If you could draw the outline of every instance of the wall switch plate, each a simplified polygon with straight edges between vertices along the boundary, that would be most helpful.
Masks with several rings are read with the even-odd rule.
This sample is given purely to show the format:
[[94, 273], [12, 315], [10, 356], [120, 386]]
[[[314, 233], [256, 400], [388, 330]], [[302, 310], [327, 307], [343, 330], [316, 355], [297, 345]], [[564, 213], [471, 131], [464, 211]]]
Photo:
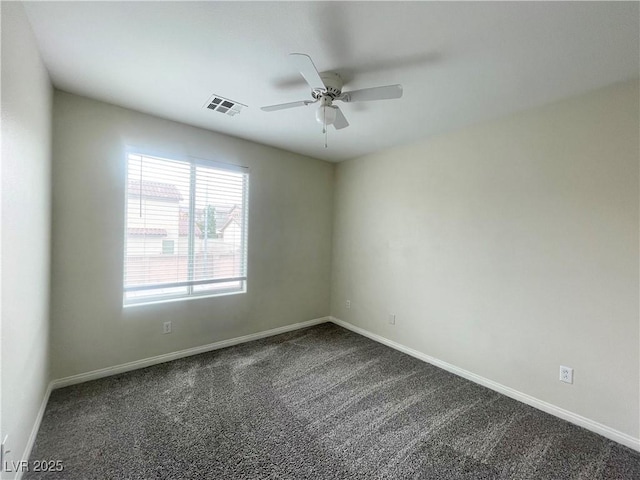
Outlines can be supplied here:
[[351, 302], [350, 300], [346, 300], [346, 309], [350, 309], [351, 307]]
[[388, 323], [392, 325], [395, 325], [396, 319], [396, 315], [394, 314], [389, 314], [388, 319]]
[[163, 334], [167, 334], [172, 333], [172, 326], [171, 321], [167, 321], [169, 322], [164, 322], [163, 327]]
[[560, 375], [559, 377], [560, 381], [571, 384], [573, 384], [573, 368], [568, 367], [564, 366], [560, 366]]

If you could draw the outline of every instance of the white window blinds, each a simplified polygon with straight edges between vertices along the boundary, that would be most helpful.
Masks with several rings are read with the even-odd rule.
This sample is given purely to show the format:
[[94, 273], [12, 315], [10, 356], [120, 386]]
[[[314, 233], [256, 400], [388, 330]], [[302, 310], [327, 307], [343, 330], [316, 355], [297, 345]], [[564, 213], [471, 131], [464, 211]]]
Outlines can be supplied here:
[[131, 154], [127, 158], [127, 172], [124, 277], [124, 304], [144, 303], [191, 296], [243, 292], [246, 288], [248, 171], [244, 168], [231, 165], [223, 165], [197, 160], [183, 161]]

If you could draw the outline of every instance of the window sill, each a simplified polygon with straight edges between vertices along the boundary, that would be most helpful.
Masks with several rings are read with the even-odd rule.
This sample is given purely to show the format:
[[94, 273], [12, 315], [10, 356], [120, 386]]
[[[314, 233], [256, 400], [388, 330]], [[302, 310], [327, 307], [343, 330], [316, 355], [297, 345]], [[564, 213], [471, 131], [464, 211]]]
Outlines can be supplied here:
[[246, 287], [244, 290], [227, 292], [214, 293], [210, 294], [206, 293], [195, 295], [161, 299], [155, 300], [142, 300], [138, 302], [123, 304], [123, 309], [127, 309], [131, 308], [149, 306], [178, 302], [196, 300], [200, 300], [219, 297], [246, 294]]

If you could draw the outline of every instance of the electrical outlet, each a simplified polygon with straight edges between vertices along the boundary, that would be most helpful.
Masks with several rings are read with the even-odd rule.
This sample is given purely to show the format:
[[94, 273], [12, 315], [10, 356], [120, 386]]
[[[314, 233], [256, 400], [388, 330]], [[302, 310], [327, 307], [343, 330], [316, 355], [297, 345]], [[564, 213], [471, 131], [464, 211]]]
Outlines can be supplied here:
[[163, 334], [167, 334], [172, 333], [172, 325], [171, 321], [166, 321], [168, 322], [164, 322], [163, 327]]
[[560, 381], [571, 384], [573, 384], [573, 368], [568, 367], [564, 366], [560, 366], [560, 375], [559, 377]]
[[394, 314], [389, 314], [388, 317], [388, 323], [392, 325], [395, 325], [396, 319], [396, 315]]
[[351, 307], [351, 302], [350, 300], [346, 300], [346, 309], [350, 309]]

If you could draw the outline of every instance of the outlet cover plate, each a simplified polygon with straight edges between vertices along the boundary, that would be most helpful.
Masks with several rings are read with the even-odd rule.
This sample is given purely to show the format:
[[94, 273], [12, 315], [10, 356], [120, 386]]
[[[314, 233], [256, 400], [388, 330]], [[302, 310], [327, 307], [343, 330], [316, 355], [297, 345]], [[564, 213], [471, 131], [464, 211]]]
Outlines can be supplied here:
[[563, 383], [573, 384], [573, 368], [564, 366], [560, 366], [560, 373], [559, 377], [560, 381], [565, 382]]

